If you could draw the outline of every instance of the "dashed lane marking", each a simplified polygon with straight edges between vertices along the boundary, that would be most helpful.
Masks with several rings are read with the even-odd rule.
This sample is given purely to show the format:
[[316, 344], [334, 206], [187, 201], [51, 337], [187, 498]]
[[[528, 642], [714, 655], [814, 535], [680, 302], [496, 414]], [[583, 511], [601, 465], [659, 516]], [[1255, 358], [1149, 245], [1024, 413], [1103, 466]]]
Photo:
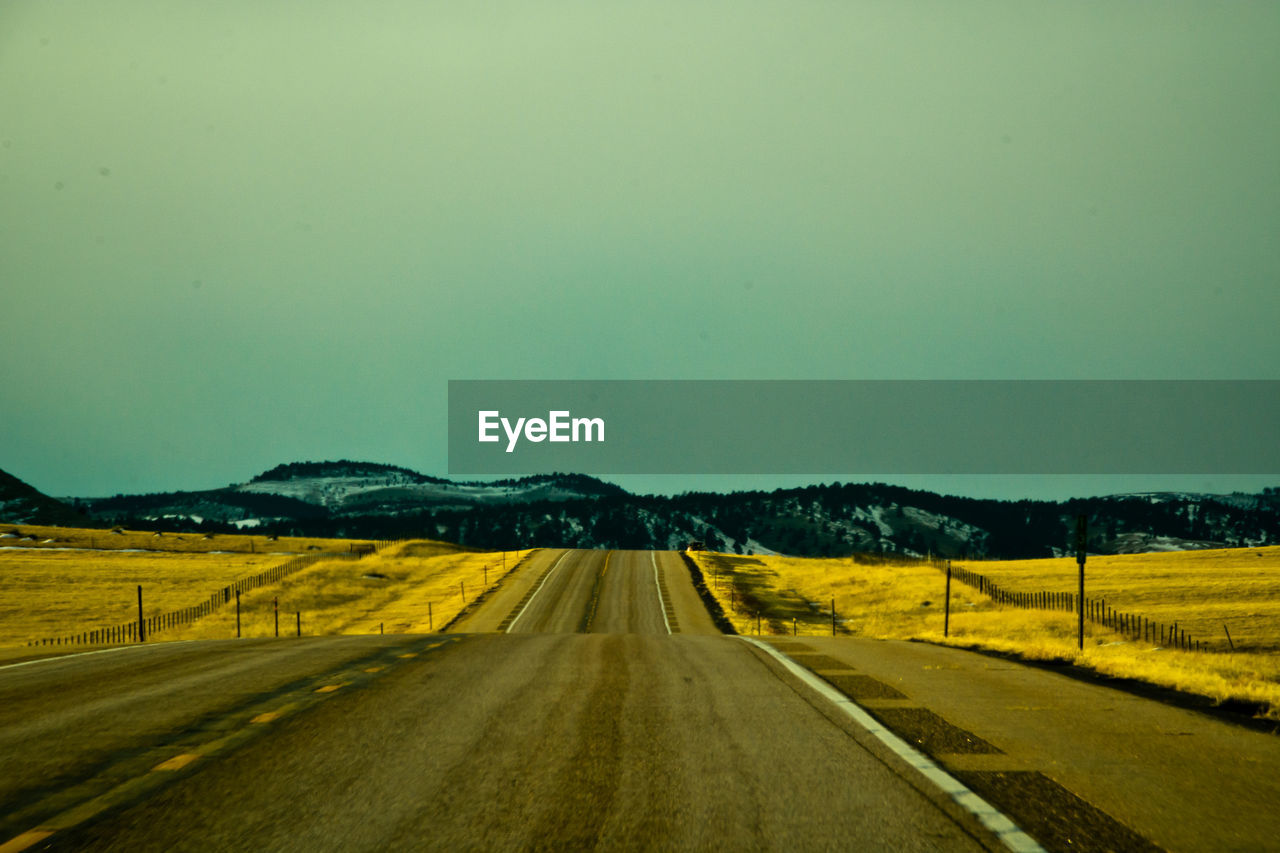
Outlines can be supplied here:
[[[73, 828], [110, 809], [127, 805], [161, 788], [177, 775], [184, 773], [199, 759], [213, 757], [246, 744], [262, 732], [261, 725], [314, 705], [358, 678], [352, 670], [330, 674], [322, 679], [345, 678], [349, 680], [323, 685], [317, 689], [300, 688], [292, 693], [294, 700], [270, 710], [262, 710], [262, 705], [232, 713], [204, 730], [208, 734], [226, 732], [204, 743], [193, 743], [191, 737], [183, 737], [184, 743], [169, 746], [188, 750], [150, 766], [130, 759], [105, 770], [97, 776], [74, 783], [72, 788], [57, 792], [23, 810], [31, 817], [28, 829], [0, 843], [0, 853], [19, 853], [45, 841], [59, 832]], [[85, 797], [69, 807], [64, 806], [69, 795]], [[458, 643], [457, 638], [437, 643], [428, 648]], [[236, 720], [242, 721], [228, 733], [225, 724]], [[150, 760], [161, 758], [162, 752]], [[401, 657], [416, 657], [413, 653]]]
[[173, 757], [153, 767], [153, 771], [173, 771], [180, 770], [198, 759], [199, 755], [192, 753], [184, 753]]
[[21, 834], [0, 845], [0, 853], [18, 853], [54, 835], [53, 831], [45, 830], [32, 830]]

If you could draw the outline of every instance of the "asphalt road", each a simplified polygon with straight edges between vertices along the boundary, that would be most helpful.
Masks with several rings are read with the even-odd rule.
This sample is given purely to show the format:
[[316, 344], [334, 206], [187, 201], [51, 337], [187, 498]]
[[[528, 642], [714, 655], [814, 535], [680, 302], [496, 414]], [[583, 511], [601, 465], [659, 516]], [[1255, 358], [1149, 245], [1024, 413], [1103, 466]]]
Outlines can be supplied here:
[[1055, 672], [954, 649], [852, 638], [733, 638], [717, 634], [678, 554], [547, 550], [533, 555], [444, 634], [161, 643], [0, 666], [0, 853], [22, 850], [786, 849], [895, 850], [1229, 851], [1280, 850], [1280, 737]]
[[781, 669], [769, 655], [738, 639], [716, 636], [676, 555], [617, 552], [544, 552], [515, 573], [450, 635], [316, 638], [164, 644], [0, 668], [0, 849], [123, 850], [704, 849], [978, 850], [995, 846], [993, 834]]

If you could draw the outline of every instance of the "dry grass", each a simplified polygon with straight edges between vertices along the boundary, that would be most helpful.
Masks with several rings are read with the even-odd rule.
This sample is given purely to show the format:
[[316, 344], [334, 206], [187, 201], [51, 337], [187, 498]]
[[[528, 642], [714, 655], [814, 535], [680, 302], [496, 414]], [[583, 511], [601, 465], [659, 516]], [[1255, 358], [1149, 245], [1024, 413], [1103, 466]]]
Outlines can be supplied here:
[[[439, 630], [468, 603], [500, 580], [528, 551], [503, 552], [442, 552], [439, 543], [409, 541], [362, 559], [321, 561], [272, 585], [241, 594], [241, 635], [247, 637], [273, 637], [275, 629], [274, 601], [278, 600], [281, 635], [292, 635], [296, 628], [296, 614], [301, 613], [303, 635], [359, 634], [378, 633], [381, 627], [386, 633], [422, 633]], [[191, 625], [162, 632], [160, 639], [200, 639], [235, 637], [235, 606], [225, 607]]]
[[[1253, 548], [1089, 557], [1086, 563], [1086, 597], [1104, 598], [1109, 606], [1165, 623], [1175, 622], [1196, 638], [1211, 640], [1215, 649], [1228, 650], [1225, 624], [1237, 650], [1280, 651], [1280, 546]], [[1076, 591], [1078, 567], [1073, 559], [971, 562], [962, 565], [987, 576], [1000, 585], [1017, 590]]]
[[82, 630], [123, 623], [137, 617], [137, 585], [143, 586], [144, 610], [147, 617], [204, 601], [217, 589], [282, 562], [288, 557], [265, 554], [142, 553], [123, 552], [46, 550], [40, 551], [0, 551], [0, 645], [26, 644], [30, 640], [68, 635]]
[[[0, 541], [0, 647], [24, 648], [29, 641], [76, 634], [89, 629], [125, 623], [137, 618], [137, 586], [143, 586], [144, 614], [149, 617], [202, 603], [218, 590], [302, 555], [349, 552], [353, 547], [375, 544], [369, 540], [280, 538], [219, 535], [209, 540], [198, 534], [166, 534], [0, 525], [0, 535], [18, 533]], [[352, 622], [388, 607], [374, 622], [416, 625], [414, 620], [392, 608], [392, 602], [410, 602], [435, 594], [448, 613], [445, 590], [435, 588], [442, 579], [462, 581], [478, 590], [486, 563], [501, 565], [501, 555], [487, 555], [433, 540], [417, 540], [392, 545], [365, 559], [322, 561], [276, 584], [243, 594], [242, 610], [260, 606], [260, 600], [279, 596], [282, 606], [303, 610], [307, 633], [347, 630], [335, 607], [346, 601]], [[234, 635], [234, 606], [222, 608], [190, 628], [163, 630], [156, 639]], [[386, 579], [365, 579], [364, 574], [386, 574]], [[115, 548], [88, 547], [108, 543]], [[468, 575], [474, 562], [476, 579]], [[424, 606], [422, 631], [427, 620]]]
[[[886, 639], [916, 639], [1017, 653], [1033, 659], [1066, 660], [1111, 675], [1138, 679], [1222, 700], [1240, 699], [1269, 706], [1268, 716], [1280, 718], [1280, 619], [1280, 547], [1226, 551], [1162, 553], [1088, 559], [1086, 566], [1087, 595], [1105, 597], [1114, 607], [1208, 633], [1214, 620], [1227, 619], [1240, 651], [1233, 653], [1183, 652], [1134, 641], [1087, 622], [1084, 651], [1077, 649], [1077, 625], [1074, 614], [1000, 606], [963, 584], [953, 583], [949, 637], [943, 638], [944, 574], [923, 563], [860, 563], [852, 559], [815, 560], [780, 557], [744, 557], [698, 552], [691, 554], [703, 569], [709, 587], [741, 633], [755, 633], [759, 611], [761, 633], [811, 634], [831, 634], [831, 601], [834, 597], [839, 633]], [[967, 563], [1011, 591], [1072, 591], [1076, 578], [1073, 560]]]

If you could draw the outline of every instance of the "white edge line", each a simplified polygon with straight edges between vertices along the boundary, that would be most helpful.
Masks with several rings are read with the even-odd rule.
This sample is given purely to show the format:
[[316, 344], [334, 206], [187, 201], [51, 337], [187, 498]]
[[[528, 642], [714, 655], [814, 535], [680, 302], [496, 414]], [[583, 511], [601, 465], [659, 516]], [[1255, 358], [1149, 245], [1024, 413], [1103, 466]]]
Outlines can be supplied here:
[[115, 652], [133, 649], [154, 648], [164, 645], [174, 645], [184, 643], [195, 642], [191, 640], [183, 640], [181, 641], [161, 641], [153, 643], [135, 644], [61, 655], [57, 655], [4, 665], [0, 665], [0, 670], [8, 669], [44, 663], [67, 660], [84, 656]]
[[526, 611], [560, 563], [571, 551], [565, 550], [548, 571], [539, 584], [537, 588], [516, 616], [508, 626], [505, 633], [510, 633], [520, 619]]
[[925, 756], [917, 751], [877, 721], [858, 705], [825, 682], [764, 642], [740, 634], [739, 638], [761, 649], [778, 661], [782, 666], [837, 707], [952, 798], [960, 806], [973, 815], [1009, 849], [1018, 853], [1045, 853], [1044, 849], [1030, 836], [1016, 826], [1011, 820]]
[[661, 589], [659, 584], [658, 569], [656, 562], [656, 552], [650, 551], [651, 557], [651, 561], [653, 565], [655, 585], [655, 589], [658, 596], [659, 607], [662, 614], [665, 627], [668, 634], [672, 634], [665, 606], [661, 597]]

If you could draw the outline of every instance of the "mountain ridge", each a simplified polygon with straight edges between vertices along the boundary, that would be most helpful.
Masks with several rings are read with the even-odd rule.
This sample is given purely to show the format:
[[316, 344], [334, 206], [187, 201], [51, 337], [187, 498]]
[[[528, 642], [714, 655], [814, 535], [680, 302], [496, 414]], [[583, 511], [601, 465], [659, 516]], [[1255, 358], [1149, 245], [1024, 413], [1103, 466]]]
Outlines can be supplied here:
[[880, 483], [817, 485], [771, 491], [690, 492], [674, 496], [634, 495], [616, 485], [587, 475], [558, 473], [486, 482], [451, 481], [397, 466], [340, 460], [332, 462], [285, 463], [244, 482], [220, 489], [74, 500], [75, 505], [97, 521], [115, 524], [231, 531], [251, 528], [281, 534], [395, 538], [424, 536], [476, 547], [544, 546], [619, 548], [673, 548], [698, 539], [717, 550], [821, 556], [876, 552], [953, 557], [1042, 557], [1070, 553], [1076, 514], [1090, 517], [1090, 551], [1104, 553], [1259, 545], [1280, 542], [1280, 490], [1269, 489], [1258, 495], [1154, 492], [1059, 501], [1002, 501], [951, 496]]

